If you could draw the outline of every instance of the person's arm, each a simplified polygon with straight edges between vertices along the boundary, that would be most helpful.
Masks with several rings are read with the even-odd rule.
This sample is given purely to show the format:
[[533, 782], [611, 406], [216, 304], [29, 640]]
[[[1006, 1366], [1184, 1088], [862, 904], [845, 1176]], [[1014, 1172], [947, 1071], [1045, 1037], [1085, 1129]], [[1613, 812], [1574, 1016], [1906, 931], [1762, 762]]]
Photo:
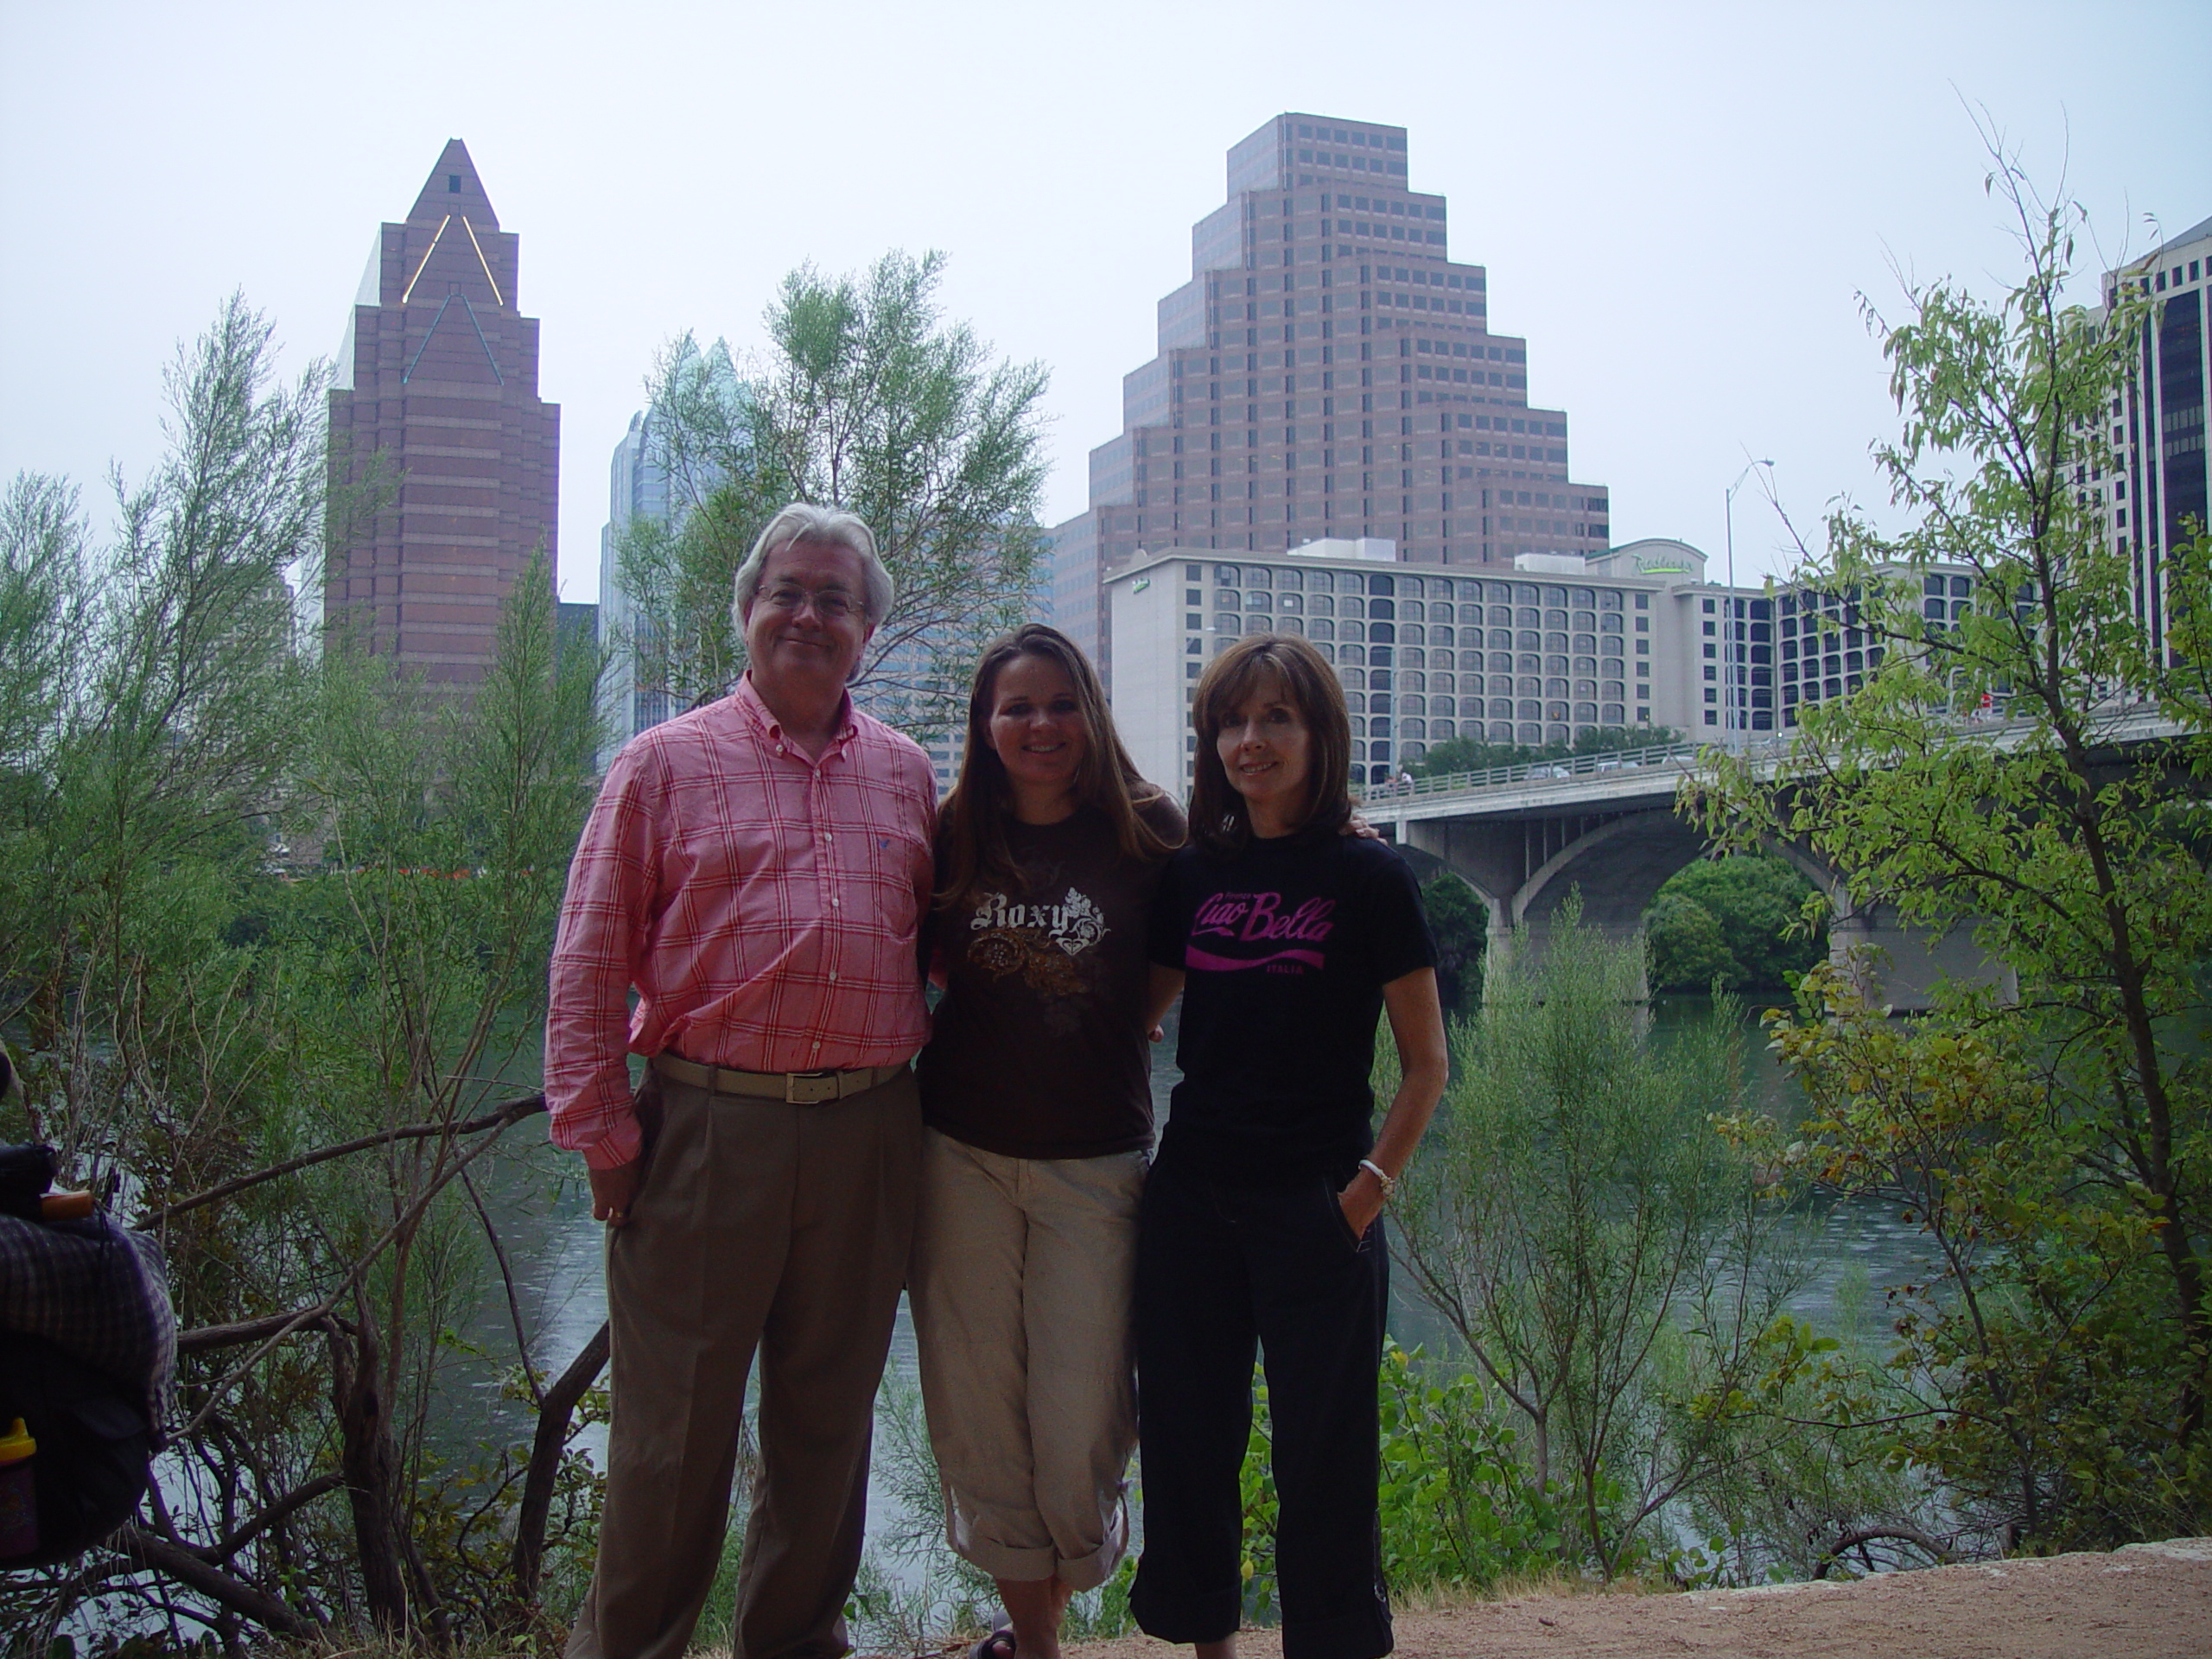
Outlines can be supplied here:
[[1162, 1040], [1164, 1034], [1161, 1023], [1167, 1010], [1173, 1006], [1182, 991], [1185, 976], [1182, 970], [1153, 963], [1149, 965], [1142, 1025], [1150, 1039], [1156, 1043]]
[[624, 1224], [641, 1180], [641, 1140], [628, 1078], [628, 995], [658, 868], [657, 833], [649, 801], [656, 790], [639, 757], [625, 751], [613, 767], [583, 830], [569, 874], [550, 966], [544, 1075], [553, 1142], [583, 1154], [588, 1168], [594, 1219]]
[[[1370, 1159], [1395, 1178], [1402, 1173], [1432, 1119], [1448, 1077], [1448, 1052], [1435, 971], [1423, 967], [1384, 984], [1384, 1004], [1400, 1062], [1402, 1078]], [[1362, 1166], [1339, 1196], [1339, 1203], [1354, 1232], [1363, 1236], [1384, 1205], [1383, 1187], [1373, 1173]]]

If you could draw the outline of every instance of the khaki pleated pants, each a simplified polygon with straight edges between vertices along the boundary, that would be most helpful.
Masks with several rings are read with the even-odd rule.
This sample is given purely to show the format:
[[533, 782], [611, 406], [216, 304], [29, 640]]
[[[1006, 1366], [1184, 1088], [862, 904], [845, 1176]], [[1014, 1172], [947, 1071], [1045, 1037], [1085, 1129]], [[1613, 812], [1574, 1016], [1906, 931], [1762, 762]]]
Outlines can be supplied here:
[[750, 1364], [760, 1354], [759, 1471], [741, 1559], [734, 1644], [735, 1659], [836, 1659], [850, 1649], [842, 1614], [861, 1554], [873, 1411], [906, 1265], [914, 1209], [921, 1119], [911, 1072], [842, 1102], [808, 1105], [714, 1095], [650, 1072], [639, 1100], [650, 1147], [645, 1181], [627, 1224], [610, 1233], [607, 1265], [612, 1341], [612, 1411], [606, 1497], [594, 1577], [567, 1648], [568, 1659], [681, 1659], [719, 1564]]

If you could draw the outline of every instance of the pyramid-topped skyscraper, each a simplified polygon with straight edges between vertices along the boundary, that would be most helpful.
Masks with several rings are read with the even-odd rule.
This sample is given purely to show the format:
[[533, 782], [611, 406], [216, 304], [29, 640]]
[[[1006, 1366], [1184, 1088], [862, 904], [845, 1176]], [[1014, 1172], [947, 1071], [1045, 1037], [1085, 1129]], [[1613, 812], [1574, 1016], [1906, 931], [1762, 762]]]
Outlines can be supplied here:
[[1610, 541], [1606, 490], [1569, 480], [1567, 414], [1529, 405], [1528, 341], [1491, 331], [1485, 268], [1450, 258], [1445, 199], [1412, 188], [1406, 129], [1305, 113], [1276, 116], [1228, 152], [1226, 203], [1193, 226], [1192, 279], [1158, 303], [1158, 356], [1124, 378], [1123, 432], [1090, 453], [1090, 509], [1054, 531], [1053, 607], [1059, 626], [1103, 656], [1099, 584], [1146, 549], [1281, 550], [1325, 538], [1392, 542], [1401, 560], [1429, 564], [1509, 564], [1520, 553], [1602, 553]]
[[405, 221], [381, 226], [340, 352], [329, 408], [334, 476], [366, 486], [372, 512], [334, 511], [323, 596], [327, 616], [354, 630], [374, 653], [392, 656], [433, 683], [464, 690], [480, 681], [493, 652], [499, 605], [531, 555], [543, 545], [551, 575], [556, 553], [560, 409], [538, 397], [538, 321], [518, 311], [518, 238], [503, 231], [464, 143], [449, 140]]

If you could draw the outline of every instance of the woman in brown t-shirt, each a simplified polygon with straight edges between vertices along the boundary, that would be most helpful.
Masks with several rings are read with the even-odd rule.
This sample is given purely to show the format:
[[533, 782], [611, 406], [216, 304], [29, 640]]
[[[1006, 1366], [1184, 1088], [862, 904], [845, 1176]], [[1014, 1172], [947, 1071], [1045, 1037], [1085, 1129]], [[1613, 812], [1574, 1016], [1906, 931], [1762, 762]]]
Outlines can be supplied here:
[[926, 1141], [910, 1291], [931, 1438], [945, 1488], [950, 1546], [996, 1580], [1011, 1625], [978, 1644], [977, 1659], [1054, 1659], [1067, 1598], [1109, 1577], [1128, 1546], [1124, 1473], [1135, 1434], [1130, 1318], [1138, 1204], [1153, 1135], [1145, 1009], [1147, 915], [1166, 860], [1184, 838], [1182, 814], [1135, 772], [1119, 741], [1097, 676], [1074, 644], [1051, 627], [1031, 624], [992, 643], [974, 677], [961, 777], [940, 809], [930, 938], [933, 974], [946, 988], [918, 1067]]

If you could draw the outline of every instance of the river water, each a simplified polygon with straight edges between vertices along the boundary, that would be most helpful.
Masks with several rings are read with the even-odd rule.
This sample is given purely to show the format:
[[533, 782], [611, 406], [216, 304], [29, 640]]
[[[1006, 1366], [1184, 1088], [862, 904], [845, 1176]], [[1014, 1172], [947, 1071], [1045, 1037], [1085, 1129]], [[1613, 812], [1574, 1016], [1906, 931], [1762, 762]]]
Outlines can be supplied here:
[[[594, 1223], [579, 1161], [544, 1143], [541, 1119], [516, 1130], [514, 1143], [490, 1158], [486, 1200], [499, 1227], [531, 1352], [543, 1376], [556, 1375], [584, 1344], [605, 1316], [601, 1228]], [[1804, 1275], [1791, 1310], [1827, 1332], [1872, 1338], [1878, 1330], [1880, 1292], [1889, 1285], [1927, 1277], [1924, 1237], [1885, 1205], [1849, 1201], [1827, 1203], [1799, 1212], [1786, 1245], [1802, 1255]], [[455, 1450], [493, 1438], [526, 1440], [529, 1428], [498, 1395], [514, 1354], [514, 1316], [502, 1286], [493, 1281], [461, 1327], [461, 1351], [450, 1363], [446, 1380], [448, 1441]], [[1803, 1102], [1764, 1046], [1753, 1008], [1745, 1011], [1751, 1103], [1791, 1123], [1802, 1116]], [[1408, 1347], [1420, 1343], [1432, 1354], [1449, 1351], [1451, 1344], [1433, 1312], [1400, 1294], [1395, 1300], [1392, 1332]], [[1654, 1032], [1662, 1040], [1716, 1017], [1708, 997], [1662, 997], [1653, 1004]], [[914, 1385], [916, 1360], [912, 1327], [901, 1302], [887, 1368], [894, 1385]], [[1174, 1065], [1173, 1015], [1166, 1041], [1154, 1051], [1152, 1085], [1156, 1110], [1164, 1120], [1169, 1092], [1181, 1075]], [[870, 1535], [875, 1538], [901, 1517], [879, 1481], [871, 1499]], [[604, 1440], [596, 1430], [584, 1442], [595, 1454]], [[531, 1045], [518, 1045], [518, 1058], [527, 1062]]]

